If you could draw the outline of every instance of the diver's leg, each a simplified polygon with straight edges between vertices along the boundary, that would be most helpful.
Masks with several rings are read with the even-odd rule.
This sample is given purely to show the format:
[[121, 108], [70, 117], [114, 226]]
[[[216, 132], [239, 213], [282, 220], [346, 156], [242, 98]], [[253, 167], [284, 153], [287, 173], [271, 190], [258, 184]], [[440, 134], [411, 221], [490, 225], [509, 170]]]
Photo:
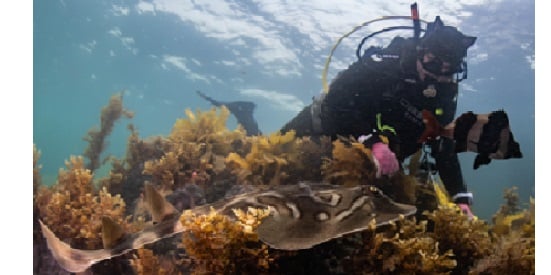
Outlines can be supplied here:
[[454, 141], [447, 138], [441, 138], [432, 144], [431, 152], [436, 161], [436, 167], [447, 191], [454, 200], [455, 203], [462, 204], [472, 204], [472, 194], [467, 191], [467, 187], [464, 182], [458, 157], [454, 147]]

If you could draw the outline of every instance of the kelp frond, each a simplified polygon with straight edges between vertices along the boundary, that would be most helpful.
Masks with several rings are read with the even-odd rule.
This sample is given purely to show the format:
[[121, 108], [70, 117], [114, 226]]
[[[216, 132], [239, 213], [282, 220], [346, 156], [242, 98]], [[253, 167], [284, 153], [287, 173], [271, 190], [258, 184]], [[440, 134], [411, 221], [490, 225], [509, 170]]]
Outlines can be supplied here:
[[264, 218], [269, 214], [268, 210], [249, 208], [247, 212], [233, 210], [238, 220], [232, 220], [227, 216], [219, 214], [213, 208], [208, 215], [197, 215], [188, 210], [179, 219], [187, 229], [182, 236], [182, 242], [186, 251], [192, 258], [195, 264], [194, 274], [217, 273], [225, 273], [232, 274], [244, 272], [259, 272], [268, 270], [271, 259], [268, 253], [268, 247], [264, 244], [260, 243], [255, 230]]
[[269, 136], [254, 136], [247, 139], [251, 144], [249, 152], [243, 157], [236, 153], [230, 153], [226, 158], [226, 162], [233, 173], [237, 176], [238, 182], [243, 183], [259, 185], [279, 185], [287, 179], [292, 166], [291, 163], [296, 163], [298, 155], [301, 153], [297, 151], [297, 139], [294, 131], [290, 131], [284, 134], [278, 132], [274, 133]]
[[375, 165], [372, 159], [371, 150], [352, 138], [348, 139], [341, 137], [334, 141], [333, 144], [332, 155], [330, 159], [326, 158], [322, 166], [322, 173], [327, 181], [333, 184], [336, 184], [348, 186], [355, 186], [360, 184], [364, 184], [368, 182], [372, 182], [375, 177]]
[[89, 159], [89, 162], [86, 167], [91, 171], [95, 171], [101, 164], [100, 155], [105, 149], [106, 145], [105, 140], [108, 135], [112, 132], [115, 122], [123, 115], [129, 118], [133, 118], [133, 112], [123, 109], [122, 98], [122, 93], [119, 93], [112, 96], [108, 104], [104, 107], [102, 109], [100, 118], [101, 122], [99, 129], [94, 128], [90, 129], [84, 140], [88, 142], [88, 146], [83, 155]]

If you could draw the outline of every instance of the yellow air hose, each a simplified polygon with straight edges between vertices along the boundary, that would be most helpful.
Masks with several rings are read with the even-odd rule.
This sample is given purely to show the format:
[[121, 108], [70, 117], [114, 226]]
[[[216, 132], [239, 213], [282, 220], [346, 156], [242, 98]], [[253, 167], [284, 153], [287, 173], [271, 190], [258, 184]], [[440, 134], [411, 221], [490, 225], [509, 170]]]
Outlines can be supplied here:
[[[412, 20], [412, 16], [383, 16], [383, 17], [368, 21], [361, 24], [353, 28], [350, 32], [346, 33], [341, 37], [337, 41], [331, 49], [330, 53], [326, 60], [322, 74], [322, 88], [324, 93], [327, 94], [329, 91], [329, 87], [327, 83], [327, 76], [329, 65], [331, 61], [332, 56], [334, 52], [343, 39], [349, 36], [353, 33], [362, 28], [372, 23], [385, 20], [404, 19]], [[419, 21], [425, 22], [423, 19]]]

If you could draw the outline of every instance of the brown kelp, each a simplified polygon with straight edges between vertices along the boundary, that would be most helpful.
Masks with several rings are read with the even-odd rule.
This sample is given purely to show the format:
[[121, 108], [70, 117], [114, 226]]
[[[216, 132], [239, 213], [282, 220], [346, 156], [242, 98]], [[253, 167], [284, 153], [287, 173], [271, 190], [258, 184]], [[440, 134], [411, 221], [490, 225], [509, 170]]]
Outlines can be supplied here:
[[144, 181], [149, 179], [148, 175], [143, 174], [144, 165], [147, 161], [159, 159], [170, 146], [168, 139], [161, 136], [155, 136], [142, 139], [134, 125], [129, 124], [128, 127], [130, 134], [127, 140], [126, 155], [124, 159], [118, 159], [114, 157], [110, 157], [111, 163], [111, 170], [108, 176], [104, 178], [98, 179], [100, 186], [104, 186], [113, 193], [120, 194], [127, 203], [131, 206], [126, 213], [132, 213], [138, 203], [137, 200], [139, 198]]
[[374, 181], [375, 177], [375, 165], [372, 159], [371, 150], [365, 147], [360, 143], [353, 139], [348, 139], [341, 137], [333, 142], [331, 158], [326, 158], [322, 166], [322, 170], [325, 180], [332, 183], [348, 186], [354, 186]]
[[269, 216], [269, 211], [264, 209], [248, 208], [246, 212], [240, 209], [233, 209], [237, 220], [232, 220], [227, 216], [219, 213], [213, 209], [207, 214], [198, 215], [187, 209], [179, 219], [187, 229], [182, 236], [182, 243], [185, 250], [194, 261], [193, 274], [223, 273], [236, 274], [248, 273], [249, 274], [265, 272], [269, 270], [269, 265], [273, 260], [269, 254], [267, 245], [260, 243], [256, 230], [263, 218]]
[[[142, 229], [138, 226], [133, 226], [125, 212], [126, 204], [120, 195], [112, 195], [105, 188], [97, 189], [93, 184], [91, 171], [85, 168], [83, 157], [72, 157], [66, 163], [66, 169], [60, 170], [56, 184], [49, 186], [40, 186], [34, 195], [35, 219], [34, 231], [39, 232], [38, 220], [50, 228], [59, 237], [67, 241], [71, 246], [86, 249], [95, 249], [103, 247], [102, 234], [102, 218], [107, 217], [116, 222], [124, 232], [131, 232]], [[48, 259], [49, 254], [37, 255], [37, 260], [40, 264], [34, 267], [37, 272], [48, 272], [42, 265], [48, 265], [57, 270], [56, 264], [52, 265]], [[42, 250], [45, 245], [44, 240], [40, 237], [35, 237], [35, 249]]]
[[352, 262], [344, 267], [344, 271], [352, 273], [363, 272], [374, 274], [448, 274], [457, 266], [457, 262], [454, 258], [454, 252], [450, 249], [443, 249], [436, 240], [429, 235], [427, 227], [428, 220], [418, 221], [414, 218], [407, 220], [403, 218], [394, 224], [383, 232], [378, 233], [374, 231], [365, 232], [361, 237], [361, 245], [359, 250], [353, 254]]
[[245, 184], [262, 185], [260, 184], [278, 185], [285, 181], [288, 174], [284, 171], [296, 157], [295, 151], [296, 145], [296, 140], [294, 130], [283, 134], [275, 133], [268, 136], [254, 136], [249, 138], [251, 145], [250, 151], [243, 157], [236, 153], [231, 153], [227, 156], [226, 161], [237, 176], [237, 181]]
[[36, 202], [40, 212], [40, 219], [60, 237], [64, 239], [70, 239], [72, 245], [83, 248], [92, 249], [101, 247], [101, 216], [109, 216], [120, 224], [126, 225], [125, 209], [126, 205], [119, 195], [113, 196], [105, 189], [99, 190], [95, 190], [92, 182], [92, 175], [89, 169], [84, 168], [83, 157], [72, 157], [66, 163], [67, 170], [60, 170], [58, 177], [58, 182], [50, 188], [45, 187], [36, 194]]
[[100, 165], [100, 155], [104, 150], [106, 146], [105, 138], [111, 133], [115, 122], [123, 115], [129, 118], [133, 118], [133, 113], [123, 108], [122, 99], [122, 92], [111, 97], [108, 105], [102, 108], [101, 112], [100, 121], [101, 121], [99, 129], [92, 128], [84, 139], [89, 143], [83, 155], [89, 159], [89, 162], [86, 167], [88, 170], [95, 171]]
[[495, 237], [495, 244], [490, 249], [490, 253], [485, 257], [476, 261], [471, 273], [476, 274], [518, 274], [535, 273], [535, 200], [530, 198], [529, 209], [521, 209], [519, 205], [518, 193], [515, 186], [504, 191], [505, 204], [503, 204], [498, 212], [494, 215], [492, 231]]
[[321, 179], [321, 164], [324, 156], [330, 155], [330, 142], [329, 138], [325, 137], [316, 142], [307, 137], [296, 138], [294, 130], [284, 133], [275, 132], [267, 136], [257, 136], [247, 137], [245, 141], [247, 143], [242, 152], [230, 152], [227, 156], [225, 160], [229, 170], [236, 176], [237, 182], [241, 184], [262, 185], [279, 185], [292, 184], [302, 180], [309, 180], [316, 181]]
[[[467, 219], [449, 200], [440, 187], [414, 180], [414, 175], [398, 174], [385, 181], [371, 181], [374, 175], [370, 151], [352, 138], [341, 138], [332, 142], [329, 138], [313, 141], [307, 138], [298, 138], [291, 132], [252, 137], [247, 137], [240, 127], [230, 132], [225, 126], [228, 113], [223, 107], [205, 112], [186, 111], [187, 118], [178, 119], [168, 137], [140, 138], [136, 129], [131, 125], [125, 159], [112, 159], [112, 169], [108, 178], [96, 179], [92, 170], [86, 168], [82, 157], [71, 157], [60, 172], [57, 183], [47, 187], [40, 180], [39, 148], [33, 147], [33, 160], [35, 220], [35, 259], [35, 270], [58, 272], [48, 249], [39, 249], [41, 243], [45, 247], [38, 219], [59, 239], [76, 248], [102, 250], [124, 242], [128, 244], [124, 256], [110, 258], [91, 268], [91, 273], [127, 272], [139, 274], [240, 273], [278, 274], [323, 272], [327, 273], [398, 274], [493, 274], [511, 271], [520, 274], [534, 273], [535, 230], [534, 199], [527, 210], [521, 209], [514, 188], [506, 192], [506, 202], [491, 222]], [[417, 205], [416, 217], [397, 216], [382, 225], [377, 217], [348, 234], [338, 234], [301, 250], [283, 250], [269, 247], [271, 234], [261, 227], [269, 225], [274, 216], [266, 216], [265, 208], [249, 209], [237, 207], [260, 202], [280, 207], [270, 213], [300, 217], [301, 213], [309, 213], [319, 208], [317, 204], [337, 205], [339, 193], [327, 190], [353, 190], [358, 187], [374, 190], [365, 183], [375, 184], [394, 200]], [[140, 191], [145, 182], [145, 190], [155, 190], [156, 199], [194, 210], [180, 213], [165, 205], [152, 211], [150, 196]], [[133, 250], [131, 240], [140, 232], [155, 232], [155, 237], [147, 236], [145, 240], [154, 242]], [[163, 229], [183, 226], [189, 229], [170, 238], [162, 238]], [[307, 180], [319, 182], [323, 177], [327, 183], [322, 191], [304, 184]], [[328, 228], [339, 227], [337, 223], [320, 226], [320, 232], [328, 232]], [[293, 197], [317, 200], [310, 203], [287, 199]], [[351, 200], [349, 213], [353, 213], [360, 203]], [[106, 243], [103, 231], [110, 227], [111, 236]], [[144, 207], [146, 214], [132, 214], [140, 207]], [[331, 217], [328, 213], [316, 215], [321, 220]], [[221, 212], [220, 204], [229, 208]], [[296, 191], [285, 193], [286, 187]], [[210, 205], [219, 210], [211, 212]], [[263, 233], [268, 241], [262, 243]], [[374, 214], [383, 213], [375, 209]], [[391, 189], [405, 189], [398, 192]]]

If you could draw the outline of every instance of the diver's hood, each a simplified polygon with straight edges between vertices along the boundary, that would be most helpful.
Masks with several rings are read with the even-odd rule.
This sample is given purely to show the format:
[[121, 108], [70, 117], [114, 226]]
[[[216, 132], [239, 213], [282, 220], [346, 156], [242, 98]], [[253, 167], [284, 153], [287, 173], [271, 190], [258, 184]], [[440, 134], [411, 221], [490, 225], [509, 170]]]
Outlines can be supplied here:
[[452, 66], [452, 68], [460, 68], [460, 65], [467, 53], [467, 49], [475, 43], [477, 37], [467, 36], [459, 31], [454, 27], [444, 25], [439, 16], [437, 16], [434, 22], [428, 23], [426, 31], [424, 35], [420, 40], [420, 45], [422, 50], [431, 52], [444, 61], [449, 62]]

